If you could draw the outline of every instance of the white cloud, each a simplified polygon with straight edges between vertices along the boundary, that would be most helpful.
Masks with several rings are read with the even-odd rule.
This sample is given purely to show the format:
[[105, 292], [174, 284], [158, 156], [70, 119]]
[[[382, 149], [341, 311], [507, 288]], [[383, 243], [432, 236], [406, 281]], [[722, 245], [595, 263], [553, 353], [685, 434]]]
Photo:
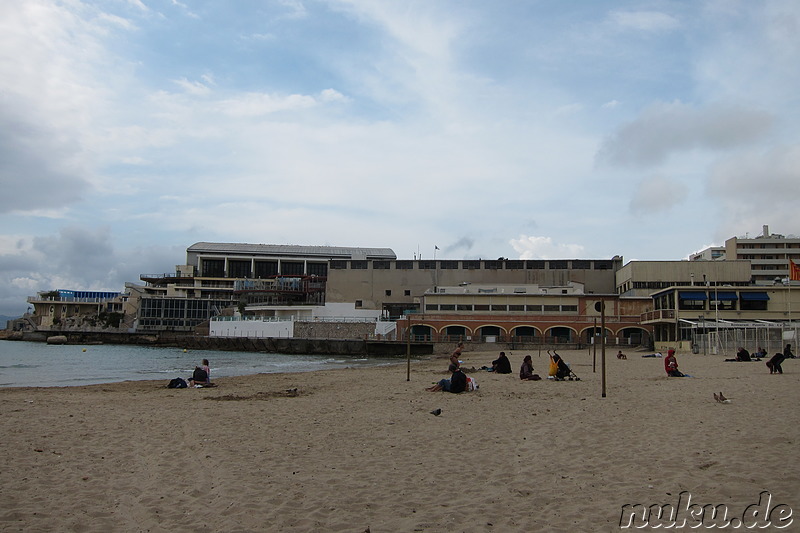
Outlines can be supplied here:
[[554, 243], [551, 237], [532, 236], [520, 235], [519, 239], [513, 239], [509, 241], [514, 250], [518, 253], [520, 259], [544, 259], [567, 258], [579, 258], [583, 256], [584, 252], [584, 247], [576, 244], [560, 244]]

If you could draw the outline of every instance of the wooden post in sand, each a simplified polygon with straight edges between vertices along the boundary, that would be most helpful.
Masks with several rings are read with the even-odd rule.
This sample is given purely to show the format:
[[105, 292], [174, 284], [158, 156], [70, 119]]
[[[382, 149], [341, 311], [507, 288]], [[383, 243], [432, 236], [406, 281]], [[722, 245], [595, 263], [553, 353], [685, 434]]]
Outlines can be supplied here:
[[596, 356], [597, 352], [596, 348], [597, 344], [597, 320], [595, 316], [594, 320], [594, 324], [592, 334], [593, 358], [593, 373], [596, 373]]
[[601, 386], [602, 392], [601, 397], [606, 398], [606, 376], [605, 353], [605, 304], [604, 300], [595, 303], [595, 310], [601, 312]]
[[410, 340], [412, 331], [411, 326], [411, 318], [410, 313], [406, 315], [408, 321], [407, 332], [406, 331], [407, 339], [407, 381], [410, 381], [410, 375], [411, 347]]

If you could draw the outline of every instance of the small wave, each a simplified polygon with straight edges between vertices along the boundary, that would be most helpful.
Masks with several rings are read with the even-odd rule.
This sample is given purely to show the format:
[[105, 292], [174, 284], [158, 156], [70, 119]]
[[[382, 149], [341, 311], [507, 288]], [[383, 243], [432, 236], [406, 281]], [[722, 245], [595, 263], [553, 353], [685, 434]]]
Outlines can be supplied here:
[[18, 369], [33, 368], [37, 368], [41, 366], [42, 365], [32, 365], [20, 364], [16, 364], [14, 365], [4, 366], [0, 366], [0, 369]]

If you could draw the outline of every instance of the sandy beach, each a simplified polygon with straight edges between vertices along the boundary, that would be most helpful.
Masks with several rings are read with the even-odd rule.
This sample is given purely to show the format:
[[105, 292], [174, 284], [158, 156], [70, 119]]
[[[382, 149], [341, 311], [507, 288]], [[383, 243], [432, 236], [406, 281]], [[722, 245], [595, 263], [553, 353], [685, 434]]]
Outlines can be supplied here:
[[[292, 374], [270, 374], [220, 379], [216, 388], [167, 390], [165, 380], [78, 387], [0, 389], [0, 531], [299, 531], [393, 532], [414, 531], [618, 531], [624, 504], [678, 505], [681, 492], [698, 505], [726, 505], [729, 519], [738, 518], [768, 491], [774, 527], [781, 512], [785, 531], [797, 530], [800, 515], [786, 519], [786, 509], [800, 513], [800, 468], [796, 459], [800, 444], [800, 361], [786, 360], [783, 375], [770, 375], [763, 362], [724, 363], [724, 356], [678, 354], [679, 367], [692, 378], [666, 378], [661, 359], [640, 357], [643, 352], [629, 352], [627, 360], [617, 360], [612, 349], [607, 350], [607, 397], [601, 398], [600, 352], [593, 372], [591, 351], [559, 352], [582, 380], [521, 382], [516, 373], [524, 355], [531, 353], [536, 372], [547, 375], [547, 354], [536, 351], [510, 351], [513, 375], [498, 375], [478, 370], [467, 373], [478, 380], [480, 390], [457, 395], [423, 390], [446, 375], [447, 356], [412, 363], [410, 382], [406, 380], [406, 365]], [[487, 366], [499, 351], [463, 353], [465, 368]], [[716, 403], [712, 393], [722, 391], [731, 403]]]

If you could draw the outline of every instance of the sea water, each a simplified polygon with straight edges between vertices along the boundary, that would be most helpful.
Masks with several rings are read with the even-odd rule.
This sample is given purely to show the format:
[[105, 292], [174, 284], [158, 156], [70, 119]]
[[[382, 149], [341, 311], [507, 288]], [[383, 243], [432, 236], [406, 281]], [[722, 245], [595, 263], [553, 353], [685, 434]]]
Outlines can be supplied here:
[[262, 373], [299, 372], [351, 367], [384, 365], [398, 362], [398, 358], [386, 358], [355, 356], [294, 355], [252, 352], [197, 350], [193, 351], [180, 348], [125, 345], [52, 345], [38, 342], [0, 340], [0, 387], [38, 386], [42, 387], [86, 385], [134, 380], [162, 380], [166, 382], [175, 377], [188, 378], [204, 358], [209, 360], [212, 380], [221, 377], [246, 375]]

